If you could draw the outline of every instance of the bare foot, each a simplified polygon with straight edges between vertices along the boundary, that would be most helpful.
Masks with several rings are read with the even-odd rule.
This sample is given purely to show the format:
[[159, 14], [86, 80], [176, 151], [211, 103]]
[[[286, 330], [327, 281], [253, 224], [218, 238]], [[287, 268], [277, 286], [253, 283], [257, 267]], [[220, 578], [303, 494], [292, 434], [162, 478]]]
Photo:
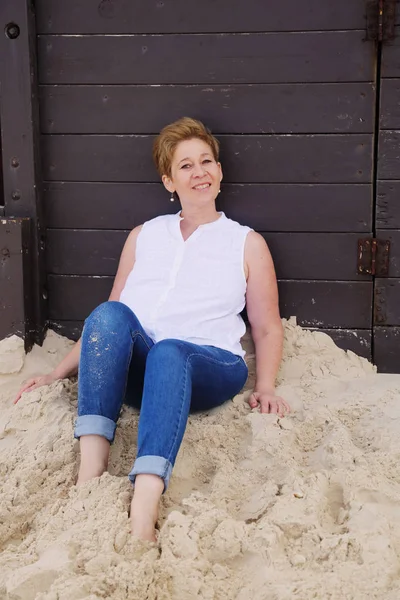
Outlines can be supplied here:
[[81, 458], [78, 476], [76, 484], [77, 486], [84, 483], [89, 480], [102, 475], [107, 470], [110, 444], [104, 437], [96, 435], [85, 435], [80, 438], [80, 444]]
[[134, 495], [131, 504], [131, 531], [133, 536], [145, 541], [156, 542], [156, 534], [155, 527], [158, 517], [158, 510], [160, 498], [164, 489], [164, 482], [159, 476], [148, 474], [141, 474], [136, 477]]
[[136, 515], [133, 508], [131, 508], [131, 532], [133, 536], [138, 538], [143, 541], [157, 542], [155, 525], [158, 517], [154, 515], [152, 516], [139, 511]]
[[78, 486], [96, 477], [100, 477], [107, 469], [107, 465], [85, 465], [81, 464], [80, 466], [76, 484]]

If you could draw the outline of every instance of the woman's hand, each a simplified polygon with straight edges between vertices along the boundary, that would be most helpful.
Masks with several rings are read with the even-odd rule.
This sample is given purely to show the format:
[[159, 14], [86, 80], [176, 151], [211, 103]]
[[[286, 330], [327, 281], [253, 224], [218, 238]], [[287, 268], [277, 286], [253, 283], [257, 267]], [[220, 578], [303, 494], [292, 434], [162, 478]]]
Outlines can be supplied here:
[[19, 401], [21, 397], [24, 392], [30, 392], [37, 388], [45, 385], [49, 385], [54, 382], [58, 379], [53, 373], [48, 373], [50, 374], [35, 377], [30, 379], [25, 382], [19, 391], [16, 398], [15, 397], [14, 404], [15, 404]]
[[261, 413], [277, 414], [279, 417], [283, 417], [290, 412], [290, 407], [288, 403], [282, 398], [276, 395], [273, 391], [269, 391], [261, 392], [254, 391], [250, 396], [248, 400], [249, 405], [253, 409], [259, 406]]

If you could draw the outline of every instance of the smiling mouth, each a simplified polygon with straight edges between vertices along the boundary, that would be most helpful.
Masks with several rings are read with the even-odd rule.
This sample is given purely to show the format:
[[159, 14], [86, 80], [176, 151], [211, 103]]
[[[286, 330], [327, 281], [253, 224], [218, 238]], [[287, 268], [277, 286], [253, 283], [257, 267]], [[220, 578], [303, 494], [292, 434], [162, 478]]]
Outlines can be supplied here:
[[206, 189], [212, 186], [211, 185], [210, 183], [205, 183], [193, 187], [193, 189], [197, 190], [201, 190]]

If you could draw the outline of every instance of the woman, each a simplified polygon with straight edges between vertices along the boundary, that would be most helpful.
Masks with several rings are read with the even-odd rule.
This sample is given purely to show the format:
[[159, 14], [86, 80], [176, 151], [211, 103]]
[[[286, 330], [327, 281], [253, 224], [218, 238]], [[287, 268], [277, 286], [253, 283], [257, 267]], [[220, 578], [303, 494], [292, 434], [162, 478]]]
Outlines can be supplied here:
[[163, 129], [154, 144], [153, 156], [164, 185], [171, 195], [171, 200], [179, 199], [182, 209], [179, 213], [155, 218], [134, 229], [127, 238], [109, 300], [95, 309], [86, 321], [81, 339], [51, 374], [29, 380], [17, 395], [16, 403], [23, 393], [77, 373], [79, 363], [78, 412], [75, 435], [80, 441], [81, 458], [77, 485], [105, 472], [120, 410], [123, 402], [140, 408], [137, 457], [129, 477], [134, 486], [131, 513], [132, 533], [143, 540], [154, 540], [160, 497], [167, 487], [186, 426], [189, 411], [207, 410], [220, 405], [239, 393], [246, 381], [248, 373], [240, 340], [246, 328], [239, 314], [246, 304], [256, 350], [256, 385], [249, 401], [251, 408], [260, 407], [261, 412], [283, 415], [289, 410], [287, 403], [275, 394], [275, 379], [281, 358], [283, 334], [278, 305], [277, 283], [271, 256], [262, 236], [230, 219], [215, 209], [222, 178], [218, 142], [200, 121], [183, 118]]

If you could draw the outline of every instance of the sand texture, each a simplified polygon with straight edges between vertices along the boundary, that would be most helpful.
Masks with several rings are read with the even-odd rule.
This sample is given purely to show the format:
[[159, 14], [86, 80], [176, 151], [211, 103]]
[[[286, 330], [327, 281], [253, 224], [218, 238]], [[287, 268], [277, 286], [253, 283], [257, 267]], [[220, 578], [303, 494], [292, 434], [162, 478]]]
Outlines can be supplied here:
[[[132, 490], [127, 477], [135, 456], [138, 415], [133, 409], [123, 409], [112, 451], [109, 472], [77, 489], [74, 484], [79, 458], [79, 444], [72, 438], [76, 407], [76, 382], [63, 381], [24, 395], [16, 406], [11, 403], [22, 381], [33, 375], [51, 371], [72, 344], [50, 331], [42, 348], [35, 347], [25, 358], [21, 342], [13, 338], [0, 342], [0, 600], [192, 600], [196, 598], [208, 600], [400, 600], [400, 375], [377, 375], [372, 365], [350, 352], [340, 351], [326, 335], [302, 330], [292, 320], [285, 323], [285, 352], [279, 377], [281, 393], [293, 407], [292, 415], [283, 419], [250, 411], [246, 401], [254, 379], [252, 373], [244, 393], [216, 411], [191, 417], [169, 489], [162, 502], [158, 545], [144, 545], [130, 538], [128, 512]], [[254, 357], [249, 353], [249, 365], [254, 373]]]

